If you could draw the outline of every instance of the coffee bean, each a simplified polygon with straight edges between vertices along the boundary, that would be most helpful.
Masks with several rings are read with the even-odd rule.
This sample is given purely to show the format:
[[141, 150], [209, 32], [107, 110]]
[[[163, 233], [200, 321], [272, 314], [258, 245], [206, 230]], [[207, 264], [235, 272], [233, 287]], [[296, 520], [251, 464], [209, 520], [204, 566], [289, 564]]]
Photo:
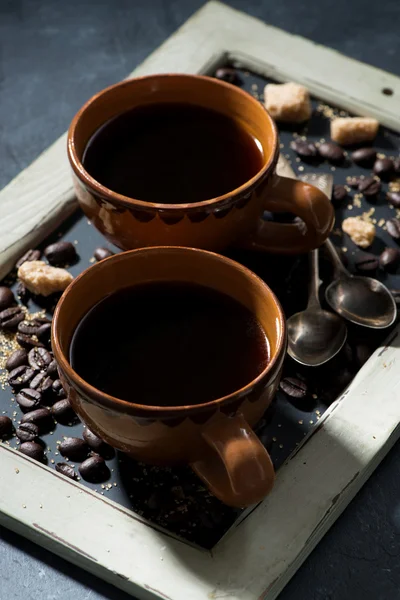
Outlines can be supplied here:
[[46, 369], [46, 374], [53, 378], [56, 377], [58, 377], [58, 373], [57, 364], [55, 360], [53, 359]]
[[386, 181], [389, 180], [394, 173], [394, 165], [392, 160], [388, 158], [378, 158], [375, 163], [373, 169], [374, 173], [380, 177], [381, 179]]
[[313, 143], [302, 140], [295, 140], [290, 143], [291, 149], [295, 151], [299, 157], [305, 161], [316, 158], [318, 155], [318, 151], [317, 147]]
[[30, 249], [17, 261], [16, 266], [17, 270], [23, 263], [30, 261], [35, 261], [40, 260], [41, 254], [40, 250]]
[[39, 347], [43, 348], [44, 344], [37, 339], [34, 338], [37, 336], [33, 336], [17, 332], [16, 336], [16, 340], [21, 347], [26, 349], [29, 350], [35, 347]]
[[357, 165], [365, 167], [372, 167], [376, 160], [376, 150], [371, 147], [364, 147], [366, 148], [361, 148], [355, 151], [351, 154], [351, 158]]
[[366, 197], [376, 197], [381, 189], [381, 185], [380, 181], [375, 179], [372, 177], [367, 177], [359, 181], [358, 190]]
[[10, 308], [14, 303], [15, 305], [15, 298], [13, 293], [11, 289], [5, 286], [0, 286], [0, 311], [5, 311], [3, 310]]
[[400, 250], [393, 248], [386, 248], [381, 254], [379, 259], [379, 263], [381, 267], [385, 270], [389, 272], [396, 272], [397, 268], [400, 263]]
[[110, 471], [105, 462], [104, 459], [97, 455], [86, 459], [79, 467], [79, 472], [83, 479], [89, 482], [94, 483], [101, 483], [109, 479], [110, 475]]
[[47, 401], [53, 395], [52, 384], [53, 386], [53, 381], [45, 372], [41, 372], [36, 374], [30, 383], [30, 388], [36, 390], [42, 394], [44, 401]]
[[280, 383], [280, 389], [286, 394], [290, 397], [297, 399], [303, 398], [307, 395], [308, 391], [308, 387], [307, 387], [306, 383], [299, 379], [290, 377], [285, 377], [287, 378], [282, 379]]
[[27, 387], [35, 375], [35, 372], [29, 366], [22, 365], [13, 369], [9, 372], [8, 381], [11, 387], [15, 389], [21, 389]]
[[61, 455], [72, 460], [81, 462], [87, 458], [89, 451], [89, 447], [83, 439], [75, 437], [66, 437], [60, 444], [58, 449]]
[[115, 453], [114, 449], [108, 444], [96, 435], [89, 429], [86, 427], [83, 431], [83, 438], [92, 450], [102, 456], [104, 459], [109, 460], [114, 457]]
[[18, 349], [13, 352], [9, 357], [6, 362], [5, 367], [9, 372], [18, 367], [28, 364], [28, 355], [26, 349]]
[[355, 189], [358, 188], [360, 183], [363, 179], [362, 177], [355, 176], [351, 176], [346, 178], [346, 183], [351, 187]]
[[60, 379], [56, 379], [52, 384], [52, 390], [55, 395], [60, 399], [65, 398], [67, 395], [62, 385], [62, 383]]
[[77, 476], [74, 470], [71, 466], [66, 463], [60, 462], [61, 463], [56, 463], [55, 467], [56, 471], [62, 474], [71, 479], [76, 480]]
[[27, 413], [22, 416], [21, 423], [33, 423], [38, 426], [40, 434], [46, 433], [51, 430], [54, 426], [54, 422], [50, 412], [47, 408], [43, 407]]
[[344, 160], [344, 151], [336, 144], [332, 142], [326, 142], [319, 145], [318, 150], [320, 155], [327, 160], [332, 163], [337, 164]]
[[226, 67], [218, 68], [215, 74], [216, 78], [237, 86], [242, 85], [243, 82], [241, 78], [238, 74], [235, 69]]
[[60, 423], [65, 424], [73, 423], [77, 418], [76, 414], [72, 408], [70, 403], [68, 399], [65, 398], [57, 401], [52, 407], [51, 411], [56, 421]]
[[24, 442], [19, 446], [19, 451], [25, 455], [33, 459], [41, 462], [44, 458], [44, 450], [42, 446], [36, 442], [32, 441]]
[[8, 416], [4, 415], [0, 415], [0, 439], [6, 437], [7, 437], [12, 434], [13, 429], [13, 425], [11, 420]]
[[400, 192], [387, 192], [386, 196], [386, 200], [387, 198], [389, 204], [390, 204], [396, 208], [400, 208]]
[[52, 357], [49, 352], [49, 351], [42, 347], [33, 348], [29, 351], [28, 358], [28, 362], [31, 367], [35, 370], [45, 370], [49, 366], [52, 361]]
[[23, 388], [16, 396], [16, 400], [18, 404], [23, 412], [28, 412], [36, 409], [40, 407], [41, 401], [41, 394], [35, 390], [28, 388]]
[[386, 224], [387, 232], [395, 239], [400, 239], [400, 220], [397, 218], [393, 218], [387, 221], [386, 220]]
[[40, 331], [41, 326], [43, 325], [39, 320], [35, 319], [34, 319], [30, 321], [24, 320], [18, 324], [18, 331], [21, 333], [28, 335], [35, 335], [37, 336]]
[[40, 325], [39, 329], [36, 335], [37, 335], [38, 339], [46, 345], [44, 346], [50, 347], [51, 345], [51, 323], [42, 323], [44, 324]]
[[340, 205], [346, 198], [348, 194], [346, 187], [342, 185], [337, 184], [333, 186], [332, 198], [332, 202], [336, 205]]
[[7, 331], [16, 331], [18, 325], [24, 318], [24, 314], [20, 306], [8, 308], [0, 312], [0, 329]]
[[107, 248], [105, 247], [99, 247], [95, 249], [94, 254], [94, 258], [98, 261], [104, 260], [106, 258], [113, 256], [113, 252]]
[[357, 270], [364, 272], [371, 272], [376, 270], [379, 265], [379, 261], [378, 257], [372, 254], [363, 252], [358, 252], [355, 258], [354, 263]]
[[75, 247], [72, 243], [64, 241], [60, 241], [46, 247], [44, 251], [45, 256], [51, 265], [62, 265], [71, 264], [75, 262], [77, 258], [77, 255]]
[[23, 442], [27, 442], [34, 441], [38, 437], [39, 433], [39, 427], [33, 423], [28, 422], [26, 423], [21, 423], [18, 427], [16, 431], [16, 436]]
[[19, 282], [17, 286], [17, 290], [16, 291], [19, 298], [21, 302], [25, 305], [26, 305], [31, 297], [31, 293], [30, 292], [25, 286], [22, 282]]

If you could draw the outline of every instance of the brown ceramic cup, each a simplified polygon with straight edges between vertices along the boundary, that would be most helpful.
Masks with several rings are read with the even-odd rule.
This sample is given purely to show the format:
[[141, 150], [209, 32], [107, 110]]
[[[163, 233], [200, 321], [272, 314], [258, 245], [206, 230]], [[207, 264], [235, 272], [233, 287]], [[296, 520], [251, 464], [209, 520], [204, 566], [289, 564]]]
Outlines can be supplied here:
[[[68, 135], [68, 155], [73, 171], [75, 190], [81, 207], [91, 221], [112, 243], [125, 250], [135, 248], [159, 245], [188, 246], [220, 251], [232, 245], [286, 254], [291, 254], [308, 251], [321, 245], [328, 236], [334, 224], [333, 208], [324, 193], [309, 184], [275, 175], [275, 170], [279, 153], [279, 140], [275, 124], [261, 103], [240, 88], [209, 77], [181, 74], [163, 74], [128, 80], [105, 89], [90, 99], [73, 118]], [[259, 140], [263, 148], [264, 162], [258, 173], [243, 185], [222, 196], [193, 203], [164, 204], [161, 196], [156, 204], [121, 195], [105, 187], [88, 174], [82, 163], [83, 154], [92, 135], [111, 118], [136, 107], [170, 102], [181, 102], [209, 108], [235, 119], [253, 136]], [[264, 221], [261, 217], [265, 210], [276, 212], [292, 212], [302, 220], [298, 223], [284, 224]], [[157, 165], [155, 161], [153, 177], [157, 177]]]
[[[163, 465], [188, 462], [211, 491], [226, 504], [243, 507], [259, 502], [273, 487], [274, 471], [269, 455], [252, 429], [262, 416], [272, 400], [278, 385], [286, 348], [286, 333], [284, 315], [277, 299], [265, 283], [245, 267], [227, 258], [201, 250], [172, 247], [153, 247], [119, 254], [95, 264], [75, 279], [64, 293], [56, 308], [52, 329], [52, 345], [62, 381], [73, 407], [89, 428], [113, 446], [141, 461]], [[164, 407], [141, 405], [139, 398], [132, 397], [132, 402], [124, 401], [101, 392], [82, 379], [72, 368], [69, 361], [69, 348], [74, 331], [82, 318], [98, 301], [119, 289], [152, 281], [179, 281], [197, 283], [225, 293], [243, 304], [254, 313], [264, 329], [269, 341], [271, 360], [259, 376], [244, 387], [225, 397], [199, 405], [191, 405], [189, 397], [187, 406]], [[157, 364], [153, 374], [157, 377]]]

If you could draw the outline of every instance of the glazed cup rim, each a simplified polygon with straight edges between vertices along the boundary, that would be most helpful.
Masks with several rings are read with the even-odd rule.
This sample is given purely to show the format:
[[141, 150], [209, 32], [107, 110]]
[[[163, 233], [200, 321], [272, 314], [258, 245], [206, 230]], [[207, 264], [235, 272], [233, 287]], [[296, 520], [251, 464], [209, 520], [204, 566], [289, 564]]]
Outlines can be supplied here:
[[[126, 413], [132, 413], [136, 415], [145, 413], [154, 417], [171, 416], [180, 416], [180, 413], [191, 414], [228, 403], [233, 400], [244, 397], [262, 380], [272, 373], [284, 350], [286, 338], [286, 325], [283, 310], [276, 296], [265, 282], [248, 268], [233, 260], [213, 252], [195, 248], [168, 246], [156, 246], [122, 252], [102, 260], [88, 268], [75, 278], [64, 292], [57, 305], [52, 322], [52, 348], [57, 362], [61, 370], [66, 376], [72, 387], [76, 387], [92, 400], [103, 406]], [[250, 277], [263, 292], [263, 297], [269, 299], [279, 323], [276, 350], [273, 356], [266, 366], [258, 376], [239, 389], [227, 395], [201, 404], [170, 406], [143, 405], [118, 398], [101, 391], [84, 380], [72, 367], [61, 346], [57, 332], [60, 315], [66, 297], [74, 291], [89, 271], [98, 270], [100, 274], [103, 269], [112, 268], [112, 264], [117, 261], [126, 260], [129, 265], [129, 257], [138, 253], [144, 253], [161, 252], [167, 252], [202, 253], [210, 258], [240, 270]]]
[[[197, 210], [203, 208], [225, 205], [228, 201], [251, 191], [273, 168], [277, 161], [279, 152], [278, 135], [277, 128], [273, 120], [264, 106], [250, 94], [238, 87], [228, 83], [208, 76], [178, 73], [168, 73], [148, 75], [122, 81], [107, 87], [91, 97], [80, 109], [73, 118], [68, 131], [67, 144], [68, 157], [73, 170], [79, 179], [96, 194], [114, 204], [119, 204], [131, 208], [138, 207], [145, 210], [156, 209], [168, 212]], [[75, 145], [75, 134], [81, 118], [85, 111], [101, 97], [119, 88], [133, 85], [140, 80], [154, 81], [169, 78], [177, 78], [197, 80], [211, 82], [217, 87], [222, 87], [243, 96], [244, 101], [254, 104], [263, 111], [270, 122], [273, 137], [270, 154], [261, 169], [251, 178], [240, 186], [220, 196], [202, 201], [193, 203], [168, 204], [162, 203], [153, 203], [128, 197], [113, 191], [101, 184], [87, 172], [78, 156]]]

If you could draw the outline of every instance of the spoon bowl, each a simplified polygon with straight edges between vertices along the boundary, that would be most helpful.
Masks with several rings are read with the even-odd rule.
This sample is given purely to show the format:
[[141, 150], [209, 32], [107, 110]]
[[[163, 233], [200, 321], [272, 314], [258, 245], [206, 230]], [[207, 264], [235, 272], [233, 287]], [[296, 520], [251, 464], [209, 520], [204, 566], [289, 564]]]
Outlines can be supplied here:
[[381, 329], [386, 328], [393, 324], [396, 319], [397, 313], [397, 309], [395, 301], [389, 290], [379, 281], [372, 278], [360, 276], [349, 276], [342, 271], [338, 279], [334, 280], [327, 288], [325, 294], [326, 300], [332, 309], [342, 317], [351, 322], [362, 326], [377, 329]]
[[347, 329], [342, 319], [334, 314], [317, 307], [313, 307], [293, 315], [287, 320], [288, 338], [288, 353], [293, 359], [302, 364], [308, 366], [319, 366], [331, 360], [342, 348], [347, 338]]

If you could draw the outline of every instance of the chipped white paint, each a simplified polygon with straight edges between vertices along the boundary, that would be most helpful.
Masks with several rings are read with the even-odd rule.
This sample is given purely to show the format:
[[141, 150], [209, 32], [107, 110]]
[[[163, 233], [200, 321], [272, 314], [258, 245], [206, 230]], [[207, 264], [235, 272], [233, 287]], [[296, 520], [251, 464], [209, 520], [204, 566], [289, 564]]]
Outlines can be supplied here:
[[[363, 484], [400, 435], [400, 331], [398, 327], [386, 348], [377, 350], [355, 379], [345, 394], [333, 404], [304, 443], [280, 470], [273, 493], [245, 519], [237, 523], [210, 554], [195, 548], [147, 524], [135, 514], [19, 454], [5, 445], [0, 446], [0, 523], [16, 531], [143, 600], [217, 600], [273, 600]], [[158, 72], [205, 72], [225, 54], [240, 60], [250, 68], [281, 81], [294, 80], [306, 85], [314, 95], [361, 115], [370, 115], [396, 130], [400, 131], [400, 117], [395, 105], [400, 89], [399, 78], [342, 56], [333, 51], [266, 25], [219, 3], [210, 2], [133, 72], [132, 76]], [[73, 210], [75, 206], [63, 136], [31, 165], [0, 192], [0, 277], [7, 273], [18, 255], [41, 239]], [[393, 88], [394, 96], [382, 96], [382, 87]]]

